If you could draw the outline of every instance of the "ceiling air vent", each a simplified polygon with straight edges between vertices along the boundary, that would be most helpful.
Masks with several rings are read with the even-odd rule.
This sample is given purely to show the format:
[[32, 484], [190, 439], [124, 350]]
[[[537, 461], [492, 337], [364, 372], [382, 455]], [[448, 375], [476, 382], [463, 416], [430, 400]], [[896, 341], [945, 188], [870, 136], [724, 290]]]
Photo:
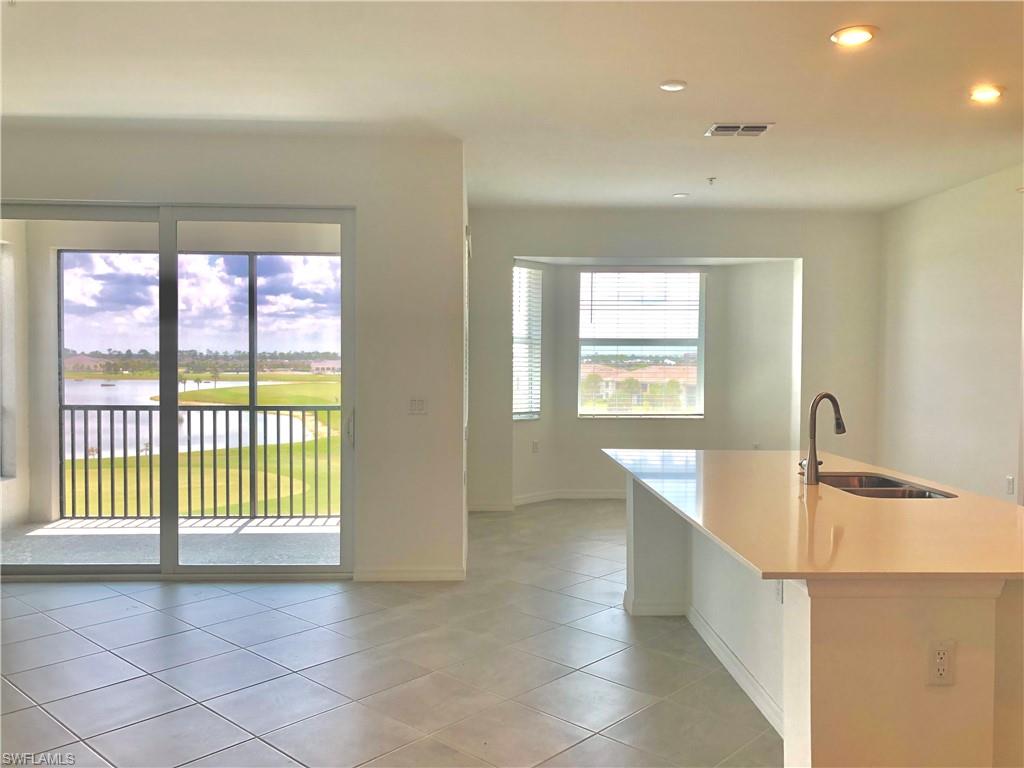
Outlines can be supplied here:
[[705, 136], [713, 137], [722, 136], [740, 136], [755, 137], [760, 136], [766, 132], [775, 123], [713, 123], [706, 132]]

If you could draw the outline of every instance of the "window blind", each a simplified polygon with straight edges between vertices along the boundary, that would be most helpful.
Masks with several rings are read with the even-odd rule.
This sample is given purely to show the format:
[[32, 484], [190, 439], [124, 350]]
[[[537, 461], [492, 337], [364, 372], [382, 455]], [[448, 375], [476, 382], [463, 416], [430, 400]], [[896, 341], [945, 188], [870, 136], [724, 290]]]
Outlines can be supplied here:
[[579, 416], [659, 416], [700, 415], [703, 410], [702, 274], [695, 272], [609, 272], [585, 271], [580, 274], [579, 317]]
[[539, 417], [541, 404], [542, 322], [542, 273], [540, 269], [516, 266], [513, 270], [513, 417], [518, 419]]

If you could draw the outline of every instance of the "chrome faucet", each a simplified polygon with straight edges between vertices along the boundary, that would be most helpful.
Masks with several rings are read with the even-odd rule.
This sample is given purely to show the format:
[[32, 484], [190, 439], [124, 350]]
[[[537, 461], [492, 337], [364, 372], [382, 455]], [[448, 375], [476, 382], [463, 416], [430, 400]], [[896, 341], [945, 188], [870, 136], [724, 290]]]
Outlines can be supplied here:
[[829, 392], [821, 392], [814, 399], [810, 407], [809, 422], [809, 448], [807, 458], [800, 462], [804, 469], [804, 484], [809, 485], [819, 485], [819, 467], [821, 463], [817, 458], [816, 441], [816, 416], [818, 407], [823, 400], [827, 400], [831, 403], [834, 414], [834, 430], [836, 434], [846, 434], [846, 429], [837, 398]]

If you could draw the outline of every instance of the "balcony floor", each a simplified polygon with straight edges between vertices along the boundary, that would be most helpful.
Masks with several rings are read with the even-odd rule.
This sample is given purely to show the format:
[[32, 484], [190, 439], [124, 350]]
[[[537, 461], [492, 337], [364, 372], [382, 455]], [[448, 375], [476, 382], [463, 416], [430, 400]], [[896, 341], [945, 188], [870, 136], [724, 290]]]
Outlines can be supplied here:
[[[316, 517], [220, 518], [179, 518], [179, 542], [182, 563], [189, 565], [338, 565], [340, 538], [340, 517]], [[5, 565], [28, 564], [159, 564], [159, 520], [154, 518], [123, 519], [64, 519], [48, 523], [5, 528], [2, 533], [2, 561]]]

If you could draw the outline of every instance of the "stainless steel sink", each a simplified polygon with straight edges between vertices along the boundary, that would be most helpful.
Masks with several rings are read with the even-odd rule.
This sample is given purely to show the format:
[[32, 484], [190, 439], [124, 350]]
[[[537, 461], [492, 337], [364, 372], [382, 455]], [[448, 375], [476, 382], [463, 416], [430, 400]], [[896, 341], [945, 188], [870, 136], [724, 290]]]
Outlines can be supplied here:
[[895, 478], [873, 473], [842, 473], [820, 472], [819, 477], [820, 482], [855, 495], [874, 498], [913, 499], [932, 499], [955, 498], [953, 494], [948, 493]]

